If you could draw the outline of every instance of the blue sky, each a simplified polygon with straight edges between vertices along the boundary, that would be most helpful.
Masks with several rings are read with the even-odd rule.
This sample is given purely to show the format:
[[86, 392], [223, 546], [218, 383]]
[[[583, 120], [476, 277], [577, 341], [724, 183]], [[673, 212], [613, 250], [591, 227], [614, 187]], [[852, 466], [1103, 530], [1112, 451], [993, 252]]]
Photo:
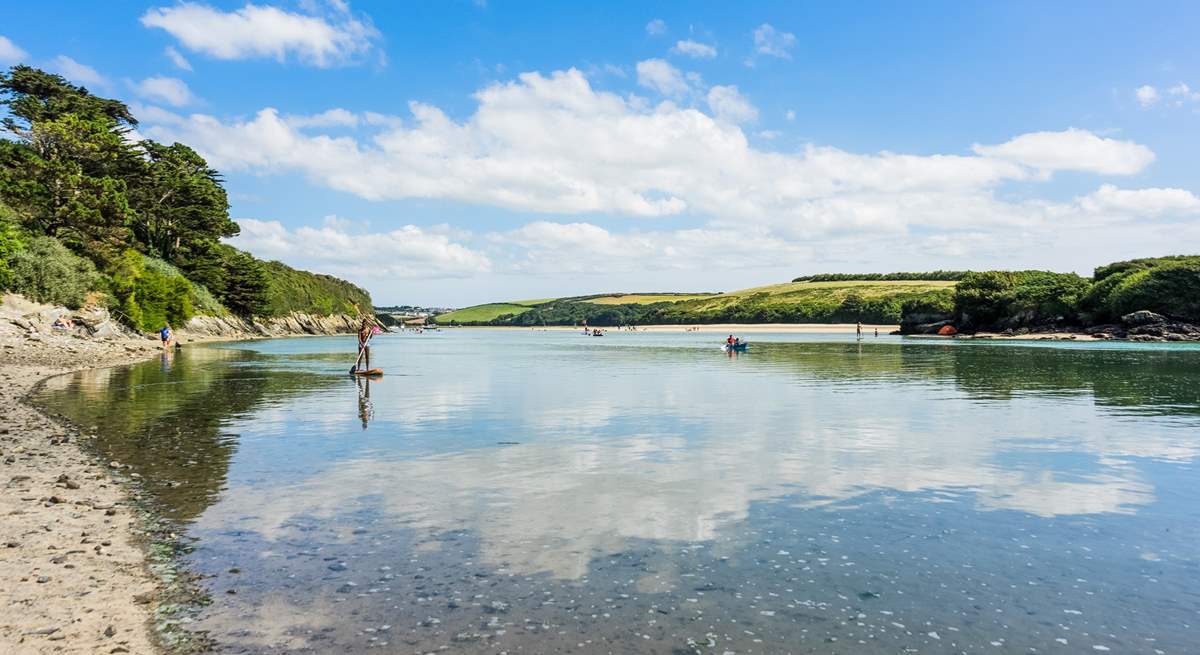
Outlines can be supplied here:
[[1195, 175], [1200, 134], [1200, 52], [1194, 32], [1200, 9], [1195, 3], [858, 3], [714, 3], [354, 2], [312, 0], [305, 2], [138, 3], [23, 3], [0, 30], [0, 64], [29, 63], [56, 71], [134, 107], [143, 136], [192, 144], [223, 172], [243, 234], [233, 242], [255, 254], [350, 278], [368, 288], [378, 303], [466, 304], [494, 300], [609, 291], [723, 290], [782, 281], [803, 273], [999, 267], [1088, 271], [1096, 265], [1129, 257], [1194, 252], [1200, 240], [1200, 186]]

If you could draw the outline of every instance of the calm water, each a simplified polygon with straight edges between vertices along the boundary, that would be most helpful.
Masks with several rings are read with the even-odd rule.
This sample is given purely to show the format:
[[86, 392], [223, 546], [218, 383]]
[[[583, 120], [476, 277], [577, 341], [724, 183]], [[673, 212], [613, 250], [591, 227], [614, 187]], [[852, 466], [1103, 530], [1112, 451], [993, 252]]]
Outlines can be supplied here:
[[613, 333], [601, 339], [566, 333], [463, 330], [376, 338], [372, 363], [389, 373], [373, 382], [348, 377], [353, 337], [284, 340], [187, 349], [166, 361], [56, 378], [41, 400], [98, 432], [105, 457], [133, 465], [161, 506], [197, 544], [186, 563], [201, 574], [214, 600], [197, 621], [230, 652], [703, 653], [1197, 653], [1200, 644], [1200, 347], [1057, 346], [906, 341], [835, 335], [758, 337], [747, 354], [727, 357], [712, 335]]

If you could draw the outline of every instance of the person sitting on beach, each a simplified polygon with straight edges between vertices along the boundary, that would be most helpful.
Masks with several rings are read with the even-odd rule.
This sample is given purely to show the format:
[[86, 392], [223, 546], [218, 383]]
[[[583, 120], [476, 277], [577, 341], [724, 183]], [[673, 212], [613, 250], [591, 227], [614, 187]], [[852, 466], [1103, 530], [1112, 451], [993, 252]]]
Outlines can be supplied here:
[[70, 318], [64, 315], [60, 315], [52, 324], [52, 328], [57, 329], [69, 330], [74, 328], [73, 322]]
[[160, 336], [162, 343], [164, 349], [168, 349], [171, 341], [173, 337], [173, 333], [170, 327], [168, 322], [168, 324], [164, 324], [160, 331]]

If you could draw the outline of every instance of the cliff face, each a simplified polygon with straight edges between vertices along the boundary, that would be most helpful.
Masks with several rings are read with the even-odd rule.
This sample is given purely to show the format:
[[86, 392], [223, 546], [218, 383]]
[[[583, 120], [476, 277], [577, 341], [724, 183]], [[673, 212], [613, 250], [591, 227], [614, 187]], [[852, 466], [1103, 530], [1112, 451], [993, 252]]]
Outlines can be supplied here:
[[353, 333], [357, 331], [361, 318], [350, 315], [319, 316], [300, 313], [294, 313], [281, 317], [248, 319], [232, 316], [219, 317], [207, 316], [196, 316], [180, 329], [182, 333], [209, 336], [220, 336], [237, 337], [241, 336], [264, 337], [274, 337], [292, 335], [327, 335]]

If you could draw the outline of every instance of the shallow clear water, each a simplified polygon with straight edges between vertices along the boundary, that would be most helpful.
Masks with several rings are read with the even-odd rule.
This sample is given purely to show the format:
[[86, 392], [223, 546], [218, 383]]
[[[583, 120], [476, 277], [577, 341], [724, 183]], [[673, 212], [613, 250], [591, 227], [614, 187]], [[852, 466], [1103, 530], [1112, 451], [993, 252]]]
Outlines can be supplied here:
[[921, 341], [836, 335], [756, 336], [748, 354], [727, 356], [712, 335], [619, 333], [596, 339], [566, 332], [459, 331], [377, 337], [371, 362], [388, 373], [376, 382], [348, 377], [354, 338], [312, 338], [186, 348], [169, 360], [57, 378], [45, 387], [40, 400], [97, 432], [105, 457], [133, 465], [166, 515], [178, 521], [197, 547], [187, 558], [215, 599], [197, 622], [231, 652], [648, 653], [1195, 653], [1200, 645], [1200, 348], [1174, 345], [1045, 344]]

